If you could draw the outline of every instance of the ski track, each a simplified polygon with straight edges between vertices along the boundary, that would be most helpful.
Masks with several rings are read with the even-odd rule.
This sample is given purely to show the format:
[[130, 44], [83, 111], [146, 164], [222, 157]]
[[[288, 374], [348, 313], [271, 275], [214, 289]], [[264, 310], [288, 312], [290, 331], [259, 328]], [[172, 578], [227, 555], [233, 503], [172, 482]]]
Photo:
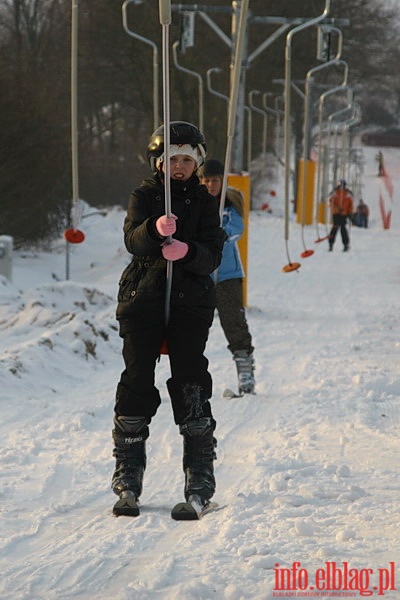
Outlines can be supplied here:
[[[377, 203], [380, 182], [370, 177], [364, 196], [371, 209], [371, 230], [351, 230], [351, 253], [342, 253], [339, 239], [332, 254], [320, 244], [312, 257], [303, 260], [299, 273], [281, 274], [284, 263], [282, 218], [256, 211], [251, 215], [248, 318], [256, 349], [257, 395], [230, 399], [221, 398], [225, 387], [236, 388], [235, 370], [216, 315], [207, 352], [214, 380], [213, 410], [217, 423], [216, 500], [221, 508], [198, 522], [174, 522], [170, 517], [171, 506], [183, 499], [182, 440], [174, 423], [165, 384], [169, 362], [162, 356], [156, 372], [163, 403], [152, 423], [140, 518], [113, 518], [110, 482], [113, 467], [111, 434], [113, 397], [122, 365], [120, 341], [114, 319], [116, 282], [126, 258], [120, 244], [123, 212], [113, 208], [106, 219], [88, 221], [87, 246], [72, 249], [72, 272], [79, 282], [48, 281], [50, 273], [62, 273], [63, 256], [59, 246], [50, 254], [15, 253], [15, 284], [0, 281], [0, 402], [2, 406], [0, 516], [1, 600], [81, 600], [184, 599], [273, 600], [274, 565], [288, 567], [297, 560], [311, 572], [330, 561], [347, 562], [357, 569], [386, 567], [399, 556], [399, 469], [400, 378], [398, 371], [399, 212], [394, 202], [391, 231], [381, 230]], [[399, 151], [385, 151], [385, 159], [396, 188]], [[300, 255], [299, 228], [293, 223], [291, 245], [294, 260]], [[97, 241], [100, 227], [108, 234], [106, 251]], [[374, 170], [374, 149], [366, 149], [369, 171]], [[310, 246], [316, 232], [305, 230]], [[396, 600], [398, 592], [388, 592], [384, 596]], [[36, 270], [35, 281], [30, 284], [29, 273]]]

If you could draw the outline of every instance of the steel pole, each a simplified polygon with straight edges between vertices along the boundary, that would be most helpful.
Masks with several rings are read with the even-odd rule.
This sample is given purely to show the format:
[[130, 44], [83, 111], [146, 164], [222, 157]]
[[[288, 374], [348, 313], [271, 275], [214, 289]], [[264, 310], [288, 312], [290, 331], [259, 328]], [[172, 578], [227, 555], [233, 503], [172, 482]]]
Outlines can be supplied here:
[[247, 21], [247, 16], [249, 0], [242, 0], [239, 23], [237, 30], [235, 49], [235, 55], [232, 67], [232, 80], [230, 94], [228, 121], [227, 141], [225, 159], [225, 164], [220, 206], [220, 213], [221, 223], [224, 210], [224, 206], [227, 184], [228, 173], [230, 168], [231, 155], [236, 122], [237, 111], [239, 96], [239, 91], [242, 61], [245, 44]]
[[158, 49], [156, 44], [150, 40], [130, 30], [128, 26], [127, 13], [127, 7], [131, 2], [135, 3], [135, 0], [125, 0], [122, 6], [123, 25], [124, 29], [128, 35], [151, 46], [153, 53], [153, 129], [157, 128], [159, 124], [159, 103], [158, 80]]
[[290, 31], [286, 38], [285, 61], [285, 104], [284, 127], [284, 139], [285, 173], [284, 185], [285, 195], [285, 215], [284, 238], [286, 242], [286, 248], [289, 262], [290, 264], [290, 260], [288, 251], [289, 229], [290, 187], [290, 161], [291, 139], [291, 124], [290, 120], [291, 114], [291, 88], [292, 84], [291, 77], [291, 46], [294, 35], [305, 29], [317, 24], [325, 18], [329, 12], [330, 6], [330, 0], [325, 0], [325, 9], [321, 15], [296, 27]]
[[203, 80], [200, 74], [183, 66], [178, 63], [177, 50], [179, 43], [177, 40], [172, 46], [174, 63], [176, 68], [181, 71], [185, 73], [193, 76], [197, 79], [198, 83], [199, 103], [199, 118], [198, 125], [200, 130], [204, 132], [204, 99], [203, 84]]
[[[169, 28], [171, 21], [171, 4], [170, 0], [159, 0], [160, 22], [162, 26], [162, 56], [163, 78], [163, 106], [164, 128], [164, 168], [165, 208], [165, 212], [167, 216], [171, 216], [171, 198], [170, 175], [170, 92], [169, 69]], [[168, 324], [170, 315], [170, 300], [172, 284], [172, 278], [173, 262], [169, 260], [167, 262], [166, 287], [165, 312], [166, 325]]]

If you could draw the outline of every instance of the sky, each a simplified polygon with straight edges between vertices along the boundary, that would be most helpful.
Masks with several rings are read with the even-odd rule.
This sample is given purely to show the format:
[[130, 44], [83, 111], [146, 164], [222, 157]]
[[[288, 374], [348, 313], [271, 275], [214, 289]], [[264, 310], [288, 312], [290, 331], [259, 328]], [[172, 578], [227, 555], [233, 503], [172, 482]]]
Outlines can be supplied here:
[[[216, 314], [207, 349], [214, 386], [212, 405], [217, 424], [216, 499], [220, 509], [195, 522], [175, 522], [169, 517], [172, 506], [183, 499], [182, 440], [174, 423], [165, 383], [169, 376], [168, 357], [162, 356], [155, 376], [163, 401], [151, 424], [140, 516], [134, 519], [112, 517], [113, 495], [110, 486], [113, 467], [111, 431], [115, 390], [123, 365], [115, 315], [118, 279], [129, 258], [123, 245], [122, 226], [125, 213], [120, 207], [110, 207], [105, 217], [87, 206], [80, 227], [86, 235], [84, 242], [70, 247], [70, 279], [65, 281], [66, 253], [62, 235], [44, 249], [15, 250], [13, 257], [12, 282], [0, 277], [0, 465], [0, 600], [31, 600], [270, 600], [305, 595], [322, 598], [368, 596], [398, 600], [400, 591], [400, 481], [399, 468], [400, 382], [399, 369], [400, 213], [399, 208], [400, 150], [383, 148], [392, 194], [377, 173], [376, 148], [364, 148], [363, 196], [371, 211], [369, 229], [351, 228], [351, 250], [345, 254], [339, 237], [331, 254], [326, 241], [316, 242], [327, 227], [301, 226], [291, 219], [288, 244], [292, 261], [301, 262], [298, 272], [282, 273], [287, 261], [284, 240], [282, 174], [259, 190], [255, 207], [269, 202], [272, 212], [252, 210], [249, 223], [248, 320], [255, 347], [257, 394], [234, 399], [223, 398], [224, 389], [237, 386], [234, 366]], [[386, 212], [392, 210], [391, 228], [383, 229], [379, 197]], [[303, 259], [302, 234], [313, 255]]]

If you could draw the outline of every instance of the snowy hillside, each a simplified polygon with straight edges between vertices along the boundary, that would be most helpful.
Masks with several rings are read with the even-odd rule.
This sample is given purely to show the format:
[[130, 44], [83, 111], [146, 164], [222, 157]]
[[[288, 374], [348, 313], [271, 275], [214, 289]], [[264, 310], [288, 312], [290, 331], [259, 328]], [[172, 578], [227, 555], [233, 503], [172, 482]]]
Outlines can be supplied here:
[[[384, 149], [386, 165], [393, 184], [393, 204], [388, 197], [384, 182], [376, 176], [375, 148], [365, 148], [364, 199], [371, 208], [370, 229], [351, 228], [351, 252], [343, 253], [339, 236], [331, 254], [326, 241], [316, 244], [315, 226], [304, 229], [307, 243], [316, 253], [302, 260], [301, 226], [291, 223], [289, 244], [292, 260], [302, 262], [299, 272], [281, 273], [286, 261], [280, 190], [271, 203], [273, 213], [252, 212], [250, 222], [248, 297], [248, 318], [256, 349], [257, 395], [229, 400], [222, 398], [223, 389], [236, 386], [234, 367], [216, 316], [207, 352], [214, 381], [213, 411], [217, 421], [216, 499], [221, 509], [198, 522], [176, 522], [170, 519], [171, 506], [183, 499], [182, 439], [174, 425], [165, 383], [168, 376], [168, 359], [163, 355], [156, 373], [163, 401], [151, 428], [140, 518], [113, 518], [111, 510], [116, 498], [109, 489], [113, 466], [111, 433], [115, 388], [122, 368], [121, 344], [114, 315], [118, 277], [129, 259], [122, 242], [123, 211], [114, 207], [105, 217], [97, 214], [81, 220], [86, 242], [70, 248], [70, 281], [65, 281], [65, 247], [62, 238], [47, 252], [15, 251], [12, 284], [0, 277], [0, 449], [1, 471], [0, 504], [0, 599], [8, 600], [268, 600], [306, 595], [320, 598], [378, 596], [397, 600], [400, 596], [400, 476], [399, 472], [400, 446], [399, 302], [400, 294], [400, 150]], [[383, 230], [379, 204], [380, 193], [393, 211], [391, 229]]]

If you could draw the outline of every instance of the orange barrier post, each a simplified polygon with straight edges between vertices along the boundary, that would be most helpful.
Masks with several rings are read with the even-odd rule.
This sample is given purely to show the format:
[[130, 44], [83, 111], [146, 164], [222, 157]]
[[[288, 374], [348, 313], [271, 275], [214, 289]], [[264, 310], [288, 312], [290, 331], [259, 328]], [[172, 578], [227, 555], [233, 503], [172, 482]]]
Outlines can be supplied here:
[[[303, 199], [304, 168], [304, 160], [299, 160], [299, 177], [297, 189], [297, 223], [305, 225], [311, 225], [313, 222], [314, 208], [314, 193], [315, 171], [315, 162], [311, 160], [306, 160], [306, 181], [305, 198]], [[304, 202], [304, 208], [302, 207]]]
[[251, 192], [250, 175], [247, 171], [240, 174], [234, 174], [232, 173], [228, 174], [228, 185], [241, 191], [244, 198], [244, 231], [242, 236], [238, 243], [241, 259], [246, 276], [243, 281], [243, 303], [246, 308], [247, 304], [247, 284], [248, 262], [248, 234], [249, 222], [250, 204]]

